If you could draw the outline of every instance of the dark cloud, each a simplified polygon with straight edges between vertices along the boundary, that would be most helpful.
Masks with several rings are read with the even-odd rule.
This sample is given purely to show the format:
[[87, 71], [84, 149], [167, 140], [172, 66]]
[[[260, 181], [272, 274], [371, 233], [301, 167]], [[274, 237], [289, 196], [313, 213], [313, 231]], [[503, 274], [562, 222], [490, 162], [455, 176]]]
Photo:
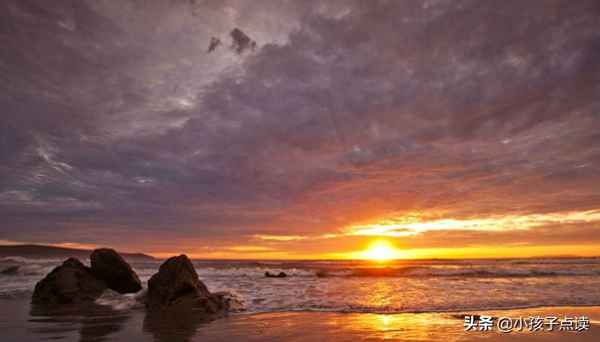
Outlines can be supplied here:
[[[591, 210], [600, 207], [600, 6], [597, 1], [149, 2], [5, 1], [0, 5], [0, 239], [48, 240], [57, 234], [69, 234], [77, 242], [110, 242], [144, 231], [176, 237], [224, 239], [260, 234], [317, 235], [335, 232], [352, 222], [384, 217], [392, 212], [444, 212], [448, 217], [461, 217]], [[225, 37], [238, 26], [243, 33], [233, 37], [239, 52], [250, 50], [252, 41], [258, 42], [253, 53], [237, 53], [229, 49], [214, 48], [210, 37]]]

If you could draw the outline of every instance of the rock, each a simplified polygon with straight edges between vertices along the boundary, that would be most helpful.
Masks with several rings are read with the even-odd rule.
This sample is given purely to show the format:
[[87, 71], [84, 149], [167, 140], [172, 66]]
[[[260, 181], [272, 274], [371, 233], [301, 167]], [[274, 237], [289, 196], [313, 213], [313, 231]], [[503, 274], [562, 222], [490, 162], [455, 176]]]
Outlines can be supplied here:
[[90, 268], [85, 266], [77, 259], [73, 258], [69, 258], [61, 265], [55, 268], [44, 278], [36, 284], [32, 299], [33, 304], [53, 305], [60, 304], [77, 304], [81, 303], [92, 302], [98, 298], [106, 288], [105, 283], [101, 280], [97, 279], [92, 273]]
[[329, 274], [328, 274], [327, 270], [321, 269], [319, 270], [315, 273], [317, 277], [321, 278], [328, 277]]
[[137, 275], [131, 267], [115, 250], [104, 248], [94, 250], [90, 256], [92, 273], [98, 278], [104, 281], [110, 289], [122, 294], [129, 293], [135, 293], [142, 289], [141, 283]]
[[245, 311], [246, 309], [243, 302], [235, 295], [229, 292], [225, 291], [220, 291], [222, 292], [217, 292], [213, 293], [213, 295], [218, 297], [221, 302], [225, 303], [226, 306], [229, 312], [238, 312]]
[[266, 273], [265, 271], [265, 277], [274, 278], [283, 278], [287, 277], [287, 274], [284, 272], [280, 272], [277, 274], [273, 274], [267, 271]]
[[150, 310], [177, 308], [178, 309], [190, 309], [197, 313], [199, 312], [209, 316], [220, 316], [226, 314], [228, 309], [227, 301], [222, 296], [211, 294], [206, 287], [198, 278], [198, 276], [189, 258], [185, 255], [181, 255], [169, 259], [160, 266], [159, 272], [153, 275], [148, 282], [148, 290], [146, 298], [146, 307]]
[[165, 261], [159, 268], [159, 272], [153, 275], [148, 282], [148, 292], [146, 298], [146, 303], [148, 307], [161, 307], [170, 305], [177, 301], [182, 297], [188, 294], [199, 294], [205, 296], [209, 294], [208, 289], [199, 280], [196, 272], [190, 260], [184, 254], [177, 257], [172, 257]]
[[16, 275], [19, 269], [19, 266], [11, 266], [1, 271], [0, 274], [7, 275]]

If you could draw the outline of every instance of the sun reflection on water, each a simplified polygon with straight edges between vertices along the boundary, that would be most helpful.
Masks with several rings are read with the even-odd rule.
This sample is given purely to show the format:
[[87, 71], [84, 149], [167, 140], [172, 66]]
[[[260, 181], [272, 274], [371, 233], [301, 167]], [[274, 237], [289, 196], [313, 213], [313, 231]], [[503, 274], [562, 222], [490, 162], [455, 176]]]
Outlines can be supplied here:
[[424, 314], [366, 314], [364, 315], [354, 315], [352, 324], [353, 328], [369, 336], [374, 336], [381, 339], [392, 340], [401, 340], [430, 341], [433, 334], [439, 333], [441, 331], [447, 331], [445, 341], [453, 341], [458, 339], [461, 333], [460, 326], [455, 320], [441, 318], [440, 315]]

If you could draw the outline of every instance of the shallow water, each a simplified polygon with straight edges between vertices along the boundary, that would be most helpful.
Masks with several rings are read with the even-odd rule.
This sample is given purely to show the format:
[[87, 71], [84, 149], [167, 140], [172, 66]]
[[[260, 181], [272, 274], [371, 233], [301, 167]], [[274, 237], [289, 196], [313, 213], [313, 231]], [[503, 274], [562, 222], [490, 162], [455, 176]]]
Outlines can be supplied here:
[[246, 341], [340, 341], [344, 342], [367, 341], [481, 341], [598, 341], [600, 333], [597, 329], [600, 318], [600, 307], [552, 307], [520, 310], [480, 312], [495, 316], [526, 317], [533, 315], [567, 315], [576, 316], [587, 315], [592, 323], [590, 330], [578, 333], [552, 332], [520, 333], [502, 334], [498, 332], [464, 332], [462, 313], [425, 313], [375, 314], [316, 312], [281, 312], [257, 314], [238, 313], [212, 322], [207, 322], [188, 313], [164, 316], [157, 318], [149, 317], [142, 308], [119, 310], [100, 306], [82, 307], [51, 313], [31, 311], [27, 299], [0, 299], [0, 340], [4, 342], [23, 342], [47, 340], [88, 342], [97, 341], [124, 341], [188, 342], [225, 341], [229, 342]]

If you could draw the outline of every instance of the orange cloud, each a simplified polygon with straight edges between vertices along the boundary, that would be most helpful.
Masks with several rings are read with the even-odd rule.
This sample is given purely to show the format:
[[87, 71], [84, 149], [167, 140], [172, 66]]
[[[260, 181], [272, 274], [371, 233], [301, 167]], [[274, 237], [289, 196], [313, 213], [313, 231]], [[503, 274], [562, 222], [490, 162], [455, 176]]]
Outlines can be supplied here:
[[493, 216], [480, 218], [464, 219], [452, 219], [454, 218], [428, 220], [413, 214], [398, 218], [394, 217], [381, 220], [370, 223], [352, 226], [346, 228], [346, 234], [350, 235], [369, 236], [382, 236], [397, 237], [412, 236], [423, 232], [441, 230], [465, 230], [488, 231], [524, 230], [546, 225], [555, 224], [580, 224], [600, 221], [600, 210], [592, 210], [590, 211], [580, 211], [539, 214], [513, 215]]

